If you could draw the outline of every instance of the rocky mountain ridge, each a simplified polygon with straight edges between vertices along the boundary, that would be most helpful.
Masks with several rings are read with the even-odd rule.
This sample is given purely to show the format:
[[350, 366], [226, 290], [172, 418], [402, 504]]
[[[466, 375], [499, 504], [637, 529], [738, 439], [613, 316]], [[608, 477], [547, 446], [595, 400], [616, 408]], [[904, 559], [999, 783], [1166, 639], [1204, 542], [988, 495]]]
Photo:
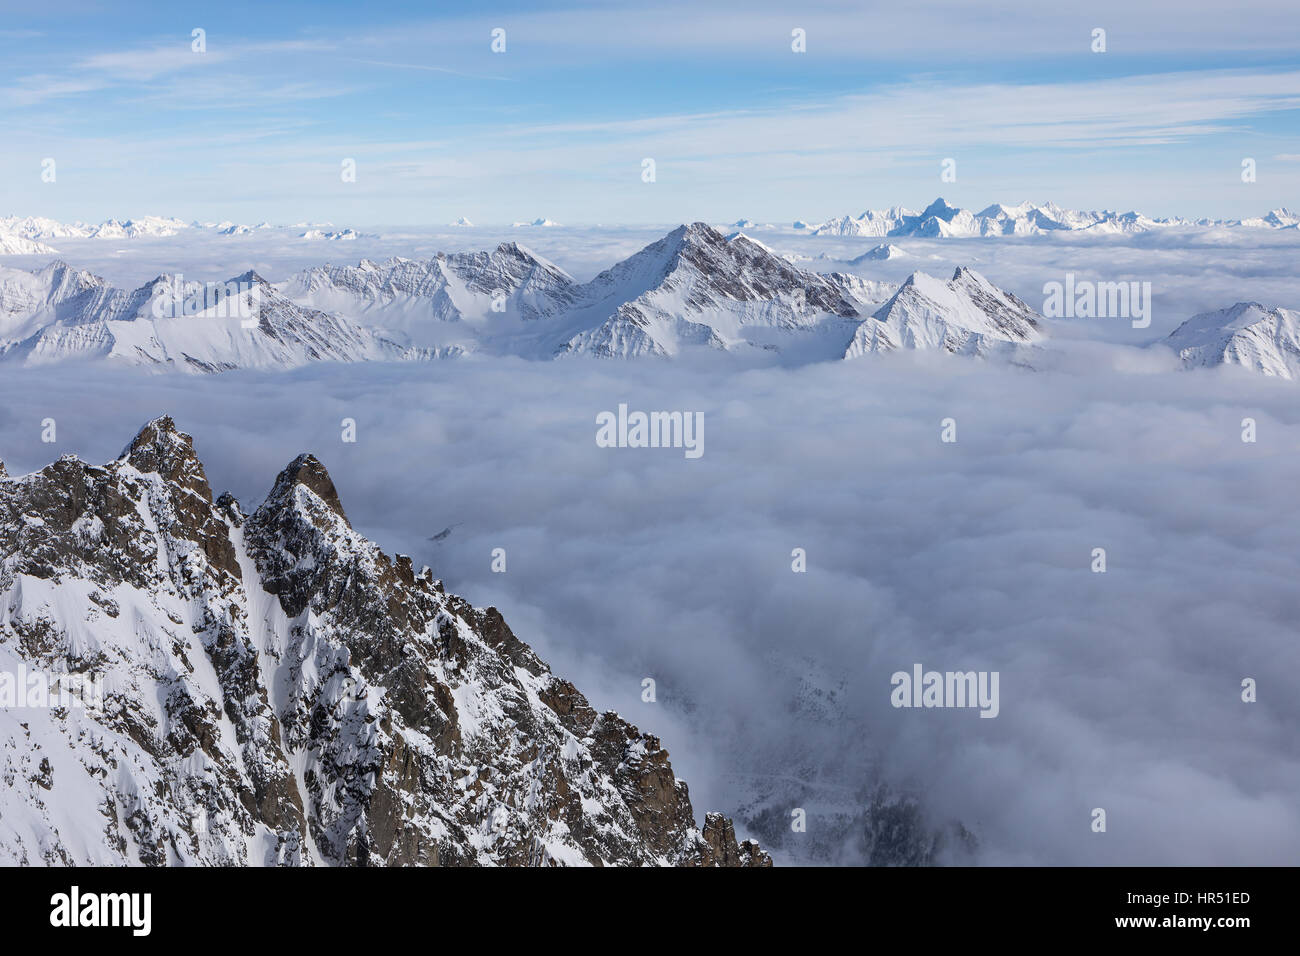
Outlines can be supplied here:
[[0, 671], [53, 675], [96, 675], [103, 698], [89, 706], [0, 707], [6, 789], [0, 800], [0, 858], [10, 864], [145, 865], [771, 865], [770, 857], [753, 842], [738, 842], [729, 819], [712, 813], [697, 827], [686, 784], [676, 779], [661, 743], [612, 712], [598, 713], [572, 684], [553, 674], [493, 608], [475, 608], [401, 555], [390, 557], [352, 528], [329, 474], [317, 458], [302, 454], [281, 472], [265, 502], [249, 515], [227, 494], [214, 499], [191, 439], [165, 417], [148, 422], [117, 460], [95, 467], [68, 455], [34, 474], [10, 478], [0, 466]]

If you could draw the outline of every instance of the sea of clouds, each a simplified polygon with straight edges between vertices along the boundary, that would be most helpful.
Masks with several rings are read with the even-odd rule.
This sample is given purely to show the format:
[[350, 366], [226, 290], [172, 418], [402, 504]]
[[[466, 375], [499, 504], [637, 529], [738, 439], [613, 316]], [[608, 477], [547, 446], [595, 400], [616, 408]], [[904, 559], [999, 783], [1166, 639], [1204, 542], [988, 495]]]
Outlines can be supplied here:
[[[976, 837], [978, 862], [1072, 864], [1282, 864], [1300, 854], [1299, 524], [1300, 386], [1233, 370], [1176, 372], [1171, 354], [1135, 347], [1125, 321], [1051, 326], [1071, 346], [1041, 372], [938, 356], [906, 355], [778, 369], [733, 362], [460, 360], [418, 365], [319, 366], [277, 375], [238, 372], [206, 377], [70, 366], [0, 370], [0, 458], [15, 475], [69, 452], [96, 463], [115, 457], [144, 421], [167, 412], [193, 437], [212, 484], [253, 509], [296, 453], [312, 450], [329, 468], [353, 525], [391, 551], [407, 552], [475, 604], [496, 604], [517, 633], [602, 708], [613, 708], [664, 740], [697, 808], [737, 813], [740, 830], [765, 835], [781, 861], [862, 862], [869, 858], [845, 823], [882, 785], [917, 802], [929, 827], [958, 822]], [[899, 243], [923, 256], [940, 255], [936, 274], [963, 260], [1026, 297], [1069, 267], [1082, 274], [1093, 256], [1104, 279], [1152, 279], [1168, 307], [1144, 337], [1163, 335], [1190, 313], [1248, 298], [1299, 305], [1282, 246], [1263, 238], [1242, 249], [1193, 236], [1086, 243]], [[889, 677], [918, 663], [927, 669], [1000, 672], [1000, 711], [894, 709]], [[596, 416], [619, 407], [704, 413], [704, 455], [691, 461], [678, 449], [598, 448]], [[576, 269], [547, 230], [555, 260], [587, 275], [599, 267], [593, 244], [574, 244]], [[807, 810], [807, 834], [784, 825], [794, 807]], [[42, 419], [57, 419], [58, 442], [41, 443]], [[1241, 680], [1258, 680], [1258, 702], [1241, 701]], [[1258, 442], [1242, 443], [1242, 418], [1256, 419]], [[1092, 573], [1092, 550], [1106, 549], [1107, 573]], [[792, 572], [792, 549], [806, 549], [807, 573]], [[1107, 810], [1107, 832], [1092, 832], [1093, 808]], [[956, 420], [957, 442], [939, 441], [945, 418]], [[493, 548], [505, 548], [507, 572], [491, 571]], [[357, 442], [341, 441], [343, 418], [355, 419]], [[644, 679], [655, 680], [656, 702], [643, 701]], [[857, 253], [875, 242], [839, 243]]]

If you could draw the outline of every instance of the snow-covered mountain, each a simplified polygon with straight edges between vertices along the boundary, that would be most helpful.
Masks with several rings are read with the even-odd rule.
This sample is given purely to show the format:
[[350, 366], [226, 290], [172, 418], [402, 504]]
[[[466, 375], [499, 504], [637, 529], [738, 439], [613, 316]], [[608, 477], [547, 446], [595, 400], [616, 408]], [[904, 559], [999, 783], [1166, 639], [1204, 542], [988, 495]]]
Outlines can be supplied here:
[[896, 292], [896, 285], [848, 274], [807, 272], [743, 233], [727, 238], [705, 223], [685, 224], [582, 285], [554, 264], [512, 241], [489, 252], [442, 254], [427, 260], [403, 259], [309, 268], [274, 287], [252, 272], [213, 286], [162, 275], [136, 290], [121, 290], [58, 261], [36, 272], [0, 269], [0, 360], [36, 364], [71, 359], [101, 359], [150, 367], [207, 372], [238, 368], [292, 368], [309, 362], [424, 359], [478, 352], [542, 359], [575, 355], [607, 357], [672, 356], [694, 347], [723, 350], [764, 350], [793, 362], [837, 359], [865, 316]]
[[351, 241], [361, 238], [361, 234], [348, 227], [347, 229], [331, 231], [318, 229], [310, 229], [302, 233], [299, 238], [310, 240], [337, 241]]
[[516, 242], [506, 242], [490, 252], [455, 253], [424, 260], [393, 258], [379, 264], [363, 258], [358, 266], [326, 266], [307, 269], [280, 286], [285, 295], [303, 305], [360, 319], [393, 340], [420, 346], [513, 351], [517, 354], [532, 353], [525, 343], [538, 335], [528, 324], [574, 305], [577, 283], [564, 270]]
[[215, 229], [217, 235], [224, 236], [239, 236], [252, 235], [265, 230], [277, 228], [269, 223], [263, 222], [253, 225], [229, 223], [224, 222], [211, 227]]
[[[125, 220], [109, 219], [96, 225], [81, 222], [65, 223], [42, 217], [11, 217], [0, 218], [0, 248], [7, 237], [35, 242], [64, 239], [104, 239], [119, 240], [152, 237], [161, 238], [174, 236], [184, 231], [209, 231], [218, 236], [243, 236], [280, 228], [306, 230], [298, 233], [300, 238], [336, 240], [359, 239], [363, 235], [352, 229], [335, 230], [328, 224], [300, 224], [288, 227], [278, 227], [266, 222], [250, 225], [226, 221], [216, 223], [188, 222], [175, 218], [151, 216]], [[48, 248], [37, 252], [52, 252]]]
[[94, 227], [81, 223], [65, 224], [46, 217], [11, 217], [0, 217], [0, 232], [33, 240], [54, 240], [66, 238], [85, 238]]
[[[329, 473], [313, 455], [301, 455], [281, 472], [265, 502], [249, 516], [229, 494], [215, 500], [191, 441], [165, 416], [146, 425], [117, 460], [96, 467], [69, 455], [25, 477], [8, 477], [0, 465], [0, 667], [24, 677], [22, 706], [0, 707], [5, 787], [0, 797], [0, 862], [10, 865], [771, 865], [769, 856], [753, 842], [738, 843], [730, 819], [710, 813], [698, 827], [685, 783], [676, 779], [661, 743], [612, 712], [597, 713], [574, 685], [553, 674], [493, 608], [475, 608], [401, 555], [390, 557], [351, 527]], [[37, 686], [75, 691], [56, 705], [29, 692]]]
[[90, 229], [87, 238], [110, 239], [129, 239], [143, 237], [168, 237], [176, 235], [179, 231], [191, 228], [189, 224], [179, 219], [149, 216], [143, 218], [123, 221], [110, 219]]
[[1186, 368], [1224, 365], [1239, 365], [1267, 375], [1287, 379], [1300, 378], [1300, 311], [1282, 308], [1269, 308], [1256, 302], [1240, 302], [1229, 308], [1199, 314], [1185, 321], [1166, 340], [1166, 344], [1177, 351]]
[[1300, 213], [1295, 212], [1286, 207], [1279, 207], [1262, 217], [1245, 219], [1241, 221], [1241, 225], [1272, 228], [1278, 229], [1283, 228], [1295, 228], [1300, 225]]
[[[364, 259], [358, 266], [309, 268], [280, 287], [284, 293], [300, 304], [362, 320], [392, 340], [415, 345], [541, 358], [578, 354], [606, 357], [670, 356], [694, 345], [725, 349], [752, 345], [778, 349], [804, 336], [821, 337], [827, 324], [848, 323], [847, 328], [894, 292], [894, 286], [846, 275], [804, 272], [763, 244], [739, 233], [727, 238], [703, 222], [679, 228], [583, 284], [576, 283], [565, 271], [516, 242], [503, 243], [490, 253], [458, 253], [427, 260], [392, 259], [379, 264]], [[847, 333], [842, 327], [834, 333], [841, 345]]]
[[0, 361], [36, 365], [62, 361], [100, 359], [130, 365], [209, 372], [238, 368], [288, 369], [317, 361], [376, 361], [431, 357], [433, 353], [413, 351], [343, 317], [299, 306], [251, 271], [221, 284], [207, 285], [163, 275], [130, 292], [109, 287], [103, 280], [57, 262], [36, 273], [0, 269]]
[[120, 293], [99, 277], [73, 268], [61, 260], [55, 260], [38, 270], [28, 271], [0, 266], [0, 352], [9, 344], [27, 337], [47, 325], [64, 321], [73, 322], [85, 314], [100, 314], [106, 307], [105, 302], [114, 300]]
[[1036, 235], [1059, 231], [1086, 231], [1093, 234], [1130, 234], [1174, 226], [1212, 226], [1285, 228], [1300, 222], [1300, 216], [1284, 208], [1273, 211], [1261, 218], [1241, 220], [1191, 220], [1180, 218], [1150, 218], [1135, 212], [1087, 211], [1067, 210], [1052, 203], [1005, 205], [996, 203], [976, 213], [953, 206], [940, 198], [920, 212], [899, 207], [883, 210], [868, 210], [857, 216], [846, 216], [813, 226], [801, 221], [794, 224], [794, 229], [827, 236], [903, 237], [907, 236], [927, 238]]
[[857, 297], [866, 287], [846, 284], [838, 277], [802, 271], [764, 246], [741, 234], [729, 240], [710, 226], [700, 222], [682, 226], [594, 278], [578, 291], [579, 303], [571, 313], [584, 328], [561, 345], [559, 352], [607, 357], [672, 356], [693, 345], [727, 349], [751, 346], [780, 349], [800, 333], [827, 332], [833, 336], [855, 323], [868, 303]]
[[1039, 315], [1015, 295], [999, 289], [975, 271], [959, 267], [948, 282], [920, 272], [913, 273], [886, 304], [858, 325], [843, 357], [848, 358], [903, 349], [935, 349], [959, 354], [1016, 358], [1025, 347], [1040, 340]]
[[45, 255], [56, 254], [57, 250], [40, 242], [20, 236], [0, 232], [0, 255]]
[[127, 239], [143, 237], [168, 237], [176, 235], [179, 231], [193, 228], [181, 219], [151, 216], [135, 219], [124, 220], [110, 219], [96, 225], [77, 222], [66, 224], [47, 218], [37, 217], [10, 217], [0, 218], [0, 234], [6, 234], [37, 241], [53, 239]]
[[859, 265], [866, 262], [877, 261], [884, 261], [907, 257], [909, 254], [899, 247], [892, 244], [881, 244], [848, 261], [849, 265]]
[[[699, 222], [679, 227], [584, 283], [517, 242], [503, 242], [493, 250], [311, 267], [274, 286], [252, 272], [212, 285], [162, 275], [136, 290], [121, 290], [58, 259], [34, 272], [0, 267], [0, 360], [32, 365], [78, 358], [205, 373], [238, 368], [289, 369], [313, 362], [425, 360], [479, 353], [539, 359], [579, 355], [607, 358], [672, 357], [697, 349], [742, 352], [792, 365], [904, 349], [931, 349], [1025, 362], [1040, 335], [1039, 316], [1027, 304], [967, 268], [958, 268], [947, 283], [916, 271], [902, 286], [842, 272], [813, 273], [740, 231], [729, 236]], [[1208, 313], [1187, 322], [1171, 338], [1189, 365], [1231, 362], [1292, 378], [1293, 312], [1254, 307], [1260, 315]], [[850, 262], [896, 258], [899, 247], [884, 243]], [[1021, 215], [1022, 207], [1000, 207], [989, 215]]]

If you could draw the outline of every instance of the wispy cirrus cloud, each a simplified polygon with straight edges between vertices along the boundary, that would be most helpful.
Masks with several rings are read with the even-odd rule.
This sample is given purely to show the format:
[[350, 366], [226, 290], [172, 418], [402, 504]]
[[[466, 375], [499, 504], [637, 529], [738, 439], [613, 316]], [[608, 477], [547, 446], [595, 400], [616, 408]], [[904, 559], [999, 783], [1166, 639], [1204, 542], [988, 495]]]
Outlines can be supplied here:
[[[837, 214], [869, 183], [879, 204], [928, 201], [939, 187], [937, 162], [955, 157], [962, 172], [950, 194], [978, 181], [979, 194], [1037, 195], [1084, 206], [1142, 206], [1155, 214], [1256, 215], [1300, 188], [1290, 156], [1300, 155], [1300, 61], [1259, 57], [1296, 29], [1274, 1], [1249, 0], [1245, 17], [1198, 9], [1168, 22], [1169, 3], [1140, 9], [1105, 1], [1085, 19], [1067, 10], [1003, 1], [992, 12], [930, 1], [864, 16], [847, 4], [825, 3], [795, 13], [780, 4], [759, 3], [742, 17], [711, 3], [667, 6], [650, 19], [609, 4], [422, 19], [371, 17], [360, 23], [313, 25], [309, 16], [270, 29], [210, 30], [205, 54], [192, 53], [189, 34], [108, 37], [99, 49], [70, 51], [60, 73], [32, 66], [60, 60], [49, 48], [0, 68], [0, 109], [8, 112], [14, 197], [37, 156], [74, 155], [79, 175], [41, 197], [71, 202], [74, 183], [88, 195], [114, 190], [107, 169], [147, 169], [151, 192], [167, 204], [187, 202], [191, 183], [283, 196], [286, 201], [340, 203], [328, 216], [349, 219], [346, 203], [364, 199], [370, 221], [400, 222], [424, 208], [469, 195], [505, 222], [544, 194], [552, 215], [565, 221], [656, 221], [745, 214], [771, 218]], [[1270, 157], [1254, 191], [1241, 191], [1237, 164], [1243, 156]], [[259, 132], [237, 156], [216, 147], [228, 123]], [[336, 169], [344, 156], [357, 159], [363, 172], [348, 192], [338, 191]], [[1111, 53], [1093, 56], [1083, 41], [1099, 23], [1109, 32]], [[1181, 190], [1183, 203], [1153, 208], [1146, 202], [1157, 179], [1161, 190]], [[808, 31], [808, 54], [793, 54], [788, 35], [795, 25]], [[659, 165], [654, 189], [640, 182], [641, 162], [649, 156]], [[490, 29], [507, 30], [507, 53], [490, 52]], [[1234, 51], [1248, 41], [1258, 44], [1249, 59]], [[1162, 10], [1170, 31], [1154, 30]], [[1215, 57], [1195, 52], [1218, 43]]]

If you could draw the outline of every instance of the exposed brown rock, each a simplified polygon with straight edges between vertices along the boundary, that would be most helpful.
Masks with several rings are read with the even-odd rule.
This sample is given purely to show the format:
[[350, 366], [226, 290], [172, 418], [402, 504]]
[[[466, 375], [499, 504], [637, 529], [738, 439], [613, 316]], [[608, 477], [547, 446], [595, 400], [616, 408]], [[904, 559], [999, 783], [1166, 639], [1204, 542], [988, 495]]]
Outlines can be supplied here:
[[[104, 838], [114, 853], [135, 845], [139, 862], [160, 866], [174, 861], [378, 865], [770, 865], [770, 858], [750, 842], [738, 844], [730, 820], [712, 813], [698, 830], [686, 784], [676, 779], [661, 742], [612, 713], [598, 714], [574, 685], [554, 675], [493, 608], [474, 608], [401, 556], [391, 557], [352, 530], [327, 469], [312, 455], [300, 455], [278, 477], [264, 504], [248, 517], [228, 494], [215, 501], [190, 439], [162, 417], [145, 426], [118, 460], [100, 469], [67, 457], [24, 479], [0, 478], [0, 558], [8, 562], [0, 591], [26, 576], [43, 580], [93, 582], [85, 600], [87, 620], [147, 620], [122, 647], [109, 646], [82, 660], [68, 647], [61, 624], [19, 608], [0, 632], [34, 661], [71, 670], [107, 669], [128, 675], [95, 720], [102, 751], [85, 760], [115, 811]], [[144, 762], [159, 783], [129, 795], [113, 789], [119, 778]], [[221, 699], [205, 695], [198, 665], [215, 670]], [[225, 859], [232, 846], [269, 857]], [[161, 721], [151, 714], [147, 701], [161, 701]]]

